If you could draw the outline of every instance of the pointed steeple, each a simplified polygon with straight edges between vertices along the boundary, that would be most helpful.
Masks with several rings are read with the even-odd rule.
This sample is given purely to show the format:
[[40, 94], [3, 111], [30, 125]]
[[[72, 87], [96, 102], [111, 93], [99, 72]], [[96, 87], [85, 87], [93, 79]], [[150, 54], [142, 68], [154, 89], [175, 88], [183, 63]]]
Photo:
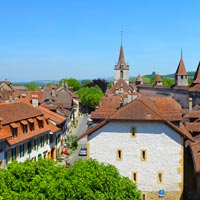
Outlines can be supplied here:
[[162, 85], [162, 79], [160, 75], [158, 73], [156, 76], [156, 80], [155, 78], [156, 85]]
[[194, 76], [193, 83], [195, 84], [199, 84], [200, 82], [200, 60], [196, 71], [196, 72]]
[[182, 75], [187, 76], [187, 73], [184, 62], [182, 55], [182, 48], [181, 51], [181, 56], [178, 67], [176, 71], [176, 75]]
[[175, 81], [177, 86], [188, 86], [188, 76], [185, 66], [184, 61], [182, 55], [182, 48], [181, 50], [181, 56], [178, 67], [175, 74]]
[[143, 84], [142, 76], [139, 74], [136, 79], [135, 83], [136, 85], [141, 84]]
[[124, 52], [122, 44], [121, 45], [120, 50], [119, 57], [117, 65], [115, 65], [115, 70], [129, 70], [129, 66], [127, 65], [126, 64], [124, 56]]

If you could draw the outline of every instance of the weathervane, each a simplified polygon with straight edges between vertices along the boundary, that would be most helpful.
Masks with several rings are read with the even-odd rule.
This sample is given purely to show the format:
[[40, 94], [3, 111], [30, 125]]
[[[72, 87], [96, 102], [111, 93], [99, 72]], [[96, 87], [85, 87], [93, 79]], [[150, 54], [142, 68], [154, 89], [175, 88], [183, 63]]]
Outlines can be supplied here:
[[122, 45], [123, 33], [123, 31], [121, 31], [121, 45]]

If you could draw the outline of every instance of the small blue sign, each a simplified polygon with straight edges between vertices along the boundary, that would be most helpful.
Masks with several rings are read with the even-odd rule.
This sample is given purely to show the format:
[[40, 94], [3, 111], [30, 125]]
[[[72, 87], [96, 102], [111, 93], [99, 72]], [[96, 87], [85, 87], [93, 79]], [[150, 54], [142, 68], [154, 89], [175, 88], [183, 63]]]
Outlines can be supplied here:
[[159, 190], [159, 197], [164, 197], [164, 190]]

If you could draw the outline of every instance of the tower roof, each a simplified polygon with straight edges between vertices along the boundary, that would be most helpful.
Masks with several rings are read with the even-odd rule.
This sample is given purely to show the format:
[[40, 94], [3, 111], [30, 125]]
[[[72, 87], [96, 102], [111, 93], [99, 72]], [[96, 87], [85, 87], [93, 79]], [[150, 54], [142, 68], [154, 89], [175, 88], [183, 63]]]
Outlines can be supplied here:
[[156, 76], [156, 80], [155, 78], [156, 82], [162, 82], [162, 79], [160, 75], [158, 73]]
[[200, 62], [199, 62], [196, 72], [194, 76], [193, 83], [200, 83]]
[[136, 82], [140, 82], [143, 81], [141, 75], [139, 74], [136, 78]]
[[121, 44], [119, 57], [117, 65], [115, 65], [115, 70], [121, 70], [119, 69], [125, 70], [129, 70], [129, 66], [127, 65], [126, 64], [124, 56], [123, 46]]
[[187, 73], [184, 62], [182, 57], [182, 53], [181, 56], [181, 57], [177, 70], [176, 71], [176, 75], [180, 75], [178, 76], [183, 75], [187, 75]]

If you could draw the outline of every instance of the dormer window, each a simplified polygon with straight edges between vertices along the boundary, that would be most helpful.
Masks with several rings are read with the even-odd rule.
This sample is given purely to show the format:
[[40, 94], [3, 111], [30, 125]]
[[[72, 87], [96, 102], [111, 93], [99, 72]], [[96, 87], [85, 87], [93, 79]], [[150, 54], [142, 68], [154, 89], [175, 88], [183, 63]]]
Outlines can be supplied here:
[[28, 124], [26, 120], [22, 120], [24, 121], [21, 121], [23, 133], [25, 134], [28, 133], [28, 129], [27, 124]]
[[37, 116], [38, 124], [38, 125], [40, 129], [43, 128], [44, 128], [44, 122], [42, 117], [40, 115], [38, 118]]
[[35, 128], [34, 130], [34, 123], [33, 119], [28, 119], [30, 131], [33, 132], [34, 132]]
[[11, 132], [13, 137], [17, 137], [18, 135], [18, 127], [16, 123], [12, 123], [11, 125], [10, 123], [11, 128]]

